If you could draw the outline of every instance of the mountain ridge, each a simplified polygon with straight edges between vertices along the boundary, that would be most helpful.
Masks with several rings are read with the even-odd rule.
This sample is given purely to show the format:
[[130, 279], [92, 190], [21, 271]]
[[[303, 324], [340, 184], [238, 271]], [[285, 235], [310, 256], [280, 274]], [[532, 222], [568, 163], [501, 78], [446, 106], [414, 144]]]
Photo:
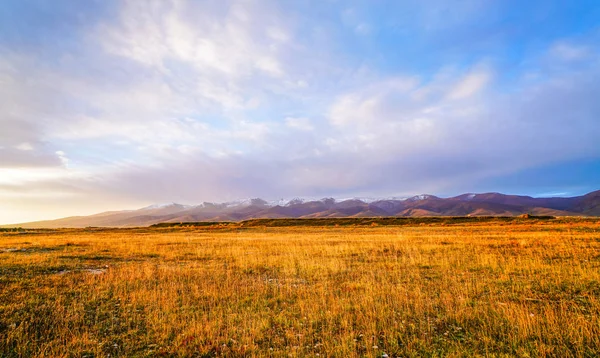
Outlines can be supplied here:
[[44, 228], [117, 227], [149, 226], [160, 223], [168, 223], [214, 221], [238, 221], [263, 218], [332, 218], [355, 217], [413, 217], [436, 216], [516, 216], [524, 214], [559, 216], [600, 216], [600, 190], [579, 196], [538, 198], [533, 197], [498, 193], [468, 193], [446, 198], [425, 194], [404, 198], [354, 198], [337, 200], [333, 198], [325, 198], [318, 200], [308, 200], [296, 198], [287, 201], [282, 199], [270, 202], [257, 198], [221, 203], [204, 202], [197, 205], [185, 205], [176, 203], [156, 204], [133, 210], [109, 211], [87, 216], [73, 216], [59, 219], [7, 225], [1, 227]]

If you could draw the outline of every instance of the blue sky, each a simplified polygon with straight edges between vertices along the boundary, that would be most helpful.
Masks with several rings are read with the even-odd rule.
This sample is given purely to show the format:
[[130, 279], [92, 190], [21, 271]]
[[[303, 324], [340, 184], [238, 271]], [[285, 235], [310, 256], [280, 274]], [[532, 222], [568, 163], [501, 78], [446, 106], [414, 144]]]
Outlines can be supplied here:
[[600, 4], [596, 1], [281, 1], [45, 1], [5, 0], [0, 5], [0, 224], [136, 207], [158, 202], [224, 201], [250, 197], [400, 196], [425, 193], [447, 196], [468, 192], [496, 191], [532, 195], [577, 195], [600, 188]]

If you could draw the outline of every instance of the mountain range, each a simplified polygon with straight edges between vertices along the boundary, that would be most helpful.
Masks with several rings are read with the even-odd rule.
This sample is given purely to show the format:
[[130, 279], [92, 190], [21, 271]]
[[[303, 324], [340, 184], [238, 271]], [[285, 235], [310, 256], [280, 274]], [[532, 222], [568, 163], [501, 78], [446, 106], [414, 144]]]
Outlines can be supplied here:
[[420, 195], [408, 198], [366, 199], [359, 198], [340, 200], [329, 198], [318, 200], [305, 200], [297, 198], [292, 200], [269, 202], [258, 198], [225, 203], [204, 203], [197, 205], [185, 205], [174, 203], [148, 206], [137, 210], [113, 211], [87, 216], [77, 216], [53, 220], [7, 225], [2, 227], [43, 228], [113, 227], [125, 227], [148, 226], [159, 223], [169, 223], [215, 221], [239, 221], [260, 218], [327, 218], [350, 217], [389, 217], [462, 216], [516, 216], [524, 214], [559, 216], [600, 216], [600, 189], [582, 196], [539, 198], [527, 196], [507, 195], [499, 193], [465, 194], [448, 198], [442, 198], [431, 195]]

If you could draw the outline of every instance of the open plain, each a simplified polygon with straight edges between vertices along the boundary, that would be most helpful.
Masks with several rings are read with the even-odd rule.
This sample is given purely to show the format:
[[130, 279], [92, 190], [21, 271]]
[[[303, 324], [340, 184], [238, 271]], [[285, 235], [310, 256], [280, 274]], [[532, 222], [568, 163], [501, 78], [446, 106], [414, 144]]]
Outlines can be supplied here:
[[333, 221], [320, 226], [245, 226], [240, 224], [117, 229], [6, 230], [0, 233], [0, 357], [71, 357], [296, 356], [346, 357], [493, 356], [591, 357], [600, 355], [600, 221], [596, 219], [492, 219], [454, 222], [412, 222], [406, 225], [382, 225], [380, 221], [337, 224]]

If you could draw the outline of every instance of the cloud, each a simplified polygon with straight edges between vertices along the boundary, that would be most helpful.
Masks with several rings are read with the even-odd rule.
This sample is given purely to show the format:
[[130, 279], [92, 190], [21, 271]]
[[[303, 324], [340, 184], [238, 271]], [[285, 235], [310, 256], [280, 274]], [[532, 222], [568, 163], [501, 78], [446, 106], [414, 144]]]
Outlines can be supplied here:
[[418, 78], [412, 77], [395, 77], [367, 84], [356, 91], [338, 96], [335, 102], [331, 107], [329, 113], [329, 118], [332, 124], [342, 126], [349, 124], [362, 126], [375, 124], [372, 122], [386, 122], [389, 118], [389, 113], [398, 110], [402, 111], [411, 105], [406, 95], [416, 88], [419, 82]]
[[[226, 200], [251, 196], [273, 197], [298, 195], [311, 196], [370, 194], [379, 195], [394, 194], [405, 195], [423, 192], [437, 193], [460, 187], [468, 189], [484, 179], [534, 167], [576, 158], [600, 156], [595, 140], [600, 134], [596, 120], [600, 109], [593, 99], [600, 93], [597, 83], [600, 73], [597, 69], [590, 72], [553, 75], [542, 83], [519, 85], [516, 92], [483, 91], [479, 96], [462, 97], [460, 101], [448, 95], [475, 72], [469, 70], [436, 77], [428, 82], [409, 77], [386, 79], [355, 88], [332, 101], [328, 115], [330, 125], [313, 124], [303, 117], [287, 117], [282, 120], [293, 132], [283, 127], [272, 126], [260, 136], [265, 146], [236, 153], [230, 152], [221, 156], [213, 156], [195, 152], [172, 154], [166, 153], [164, 159], [169, 161], [153, 167], [141, 166], [123, 168], [106, 174], [98, 181], [103, 191], [114, 193], [140, 201], [151, 196], [154, 201], [183, 201]], [[298, 130], [306, 125], [319, 126], [319, 131]]]
[[134, 61], [166, 79], [180, 74], [190, 77], [188, 81], [168, 85], [184, 86], [187, 93], [229, 109], [243, 109], [249, 98], [269, 86], [251, 89], [250, 84], [257, 79], [276, 87], [280, 78], [293, 78], [287, 67], [289, 56], [296, 52], [289, 42], [293, 29], [279, 16], [277, 3], [257, 2], [230, 2], [199, 4], [194, 2], [164, 1], [141, 3], [134, 1], [124, 1], [118, 21], [101, 24], [93, 36], [106, 52]]
[[34, 148], [31, 144], [27, 142], [24, 142], [15, 147], [15, 148], [22, 151], [30, 151], [34, 149]]
[[300, 130], [305, 131], [311, 131], [315, 129], [311, 123], [310, 119], [306, 118], [305, 118], [286, 117], [284, 120], [286, 125], [291, 128]]
[[62, 164], [58, 155], [42, 151], [24, 150], [20, 148], [0, 148], [0, 168], [21, 168], [44, 167], [54, 167]]
[[492, 75], [484, 69], [479, 69], [469, 73], [456, 84], [454, 88], [451, 89], [448, 95], [448, 98], [454, 100], [464, 99], [470, 97], [479, 93], [490, 80]]
[[551, 54], [556, 57], [563, 60], [567, 61], [582, 60], [591, 55], [591, 50], [588, 46], [577, 45], [562, 41], [555, 44], [550, 50]]
[[[30, 68], [30, 62], [21, 56], [9, 54], [0, 59], [0, 106], [3, 110], [0, 113], [0, 168], [9, 167], [36, 167], [57, 166], [61, 164], [55, 153], [54, 145], [44, 138], [44, 128], [52, 119], [53, 113], [56, 113], [57, 95], [46, 81], [46, 77], [34, 68]], [[19, 67], [19, 63], [26, 64], [25, 68]]]
[[[462, 74], [437, 76], [431, 81], [382, 80], [338, 97], [331, 107], [329, 119], [339, 130], [331, 146], [336, 151], [353, 155], [360, 152], [379, 165], [374, 171], [380, 173], [389, 173], [393, 179], [379, 178], [368, 185], [380, 186], [393, 181], [402, 183], [403, 188], [419, 183], [434, 182], [433, 178], [443, 178], [437, 187], [438, 191], [457, 185], [459, 179], [475, 183], [478, 179], [560, 161], [600, 155], [600, 148], [595, 144], [600, 131], [597, 120], [600, 108], [593, 98], [599, 95], [600, 66], [580, 72], [575, 71], [554, 73], [551, 64], [546, 70], [546, 80], [532, 85], [519, 84], [513, 92], [495, 91], [483, 91], [484, 85], [489, 84], [492, 71], [479, 68]], [[368, 169], [368, 163], [357, 161], [355, 164]], [[357, 182], [357, 187], [365, 183]]]

